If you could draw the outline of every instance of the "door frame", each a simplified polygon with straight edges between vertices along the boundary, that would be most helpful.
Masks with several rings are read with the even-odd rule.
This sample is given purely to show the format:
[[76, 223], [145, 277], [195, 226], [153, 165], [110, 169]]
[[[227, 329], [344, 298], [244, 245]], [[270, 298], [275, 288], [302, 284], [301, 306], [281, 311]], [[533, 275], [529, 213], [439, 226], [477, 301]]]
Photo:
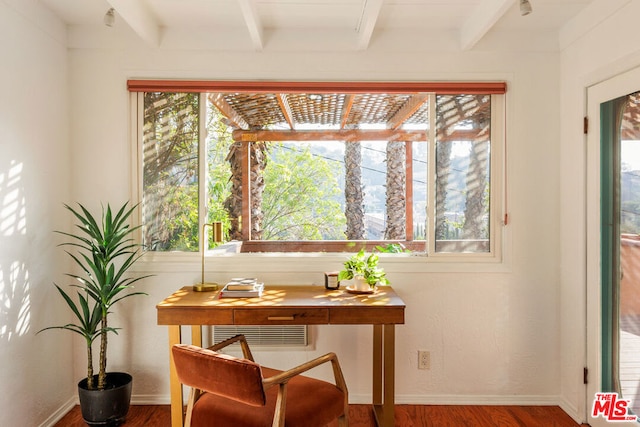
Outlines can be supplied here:
[[[586, 420], [593, 427], [610, 426], [602, 417], [592, 418], [591, 413], [595, 393], [600, 392], [603, 378], [602, 362], [603, 358], [602, 349], [602, 273], [601, 198], [601, 131], [602, 127], [600, 113], [602, 103], [621, 97], [640, 90], [640, 67], [632, 69], [586, 88], [587, 116], [589, 120], [589, 130], [586, 137], [586, 204], [585, 208], [586, 222], [586, 323], [587, 334], [586, 341], [586, 358], [589, 375], [585, 398]], [[636, 422], [616, 424], [628, 424], [638, 426]]]

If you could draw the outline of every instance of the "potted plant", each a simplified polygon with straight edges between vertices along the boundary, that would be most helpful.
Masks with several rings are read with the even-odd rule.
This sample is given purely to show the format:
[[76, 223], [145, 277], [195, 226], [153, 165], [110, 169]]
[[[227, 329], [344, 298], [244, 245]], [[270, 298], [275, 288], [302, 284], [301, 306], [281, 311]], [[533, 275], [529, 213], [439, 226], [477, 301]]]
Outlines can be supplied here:
[[367, 255], [363, 248], [359, 252], [351, 256], [348, 260], [344, 262], [344, 269], [339, 272], [338, 277], [338, 281], [349, 280], [354, 280], [354, 290], [364, 292], [372, 290], [378, 285], [389, 285], [384, 269], [378, 266], [379, 258], [378, 254], [372, 253]]
[[[65, 329], [79, 334], [85, 339], [87, 354], [87, 376], [78, 383], [78, 391], [83, 419], [90, 425], [116, 425], [124, 421], [129, 408], [131, 392], [132, 378], [128, 373], [107, 372], [107, 337], [109, 332], [118, 333], [118, 329], [109, 325], [108, 316], [116, 303], [128, 297], [145, 293], [132, 291], [132, 284], [149, 276], [133, 277], [124, 276], [141, 255], [139, 251], [140, 245], [134, 242], [131, 234], [140, 227], [131, 227], [128, 222], [136, 206], [130, 208], [126, 202], [114, 216], [110, 206], [103, 207], [100, 222], [80, 203], [77, 210], [67, 205], [64, 206], [78, 219], [76, 233], [56, 232], [70, 238], [71, 240], [60, 245], [77, 248], [75, 252], [66, 251], [80, 269], [81, 274], [66, 274], [77, 282], [71, 285], [77, 289], [77, 300], [55, 283], [57, 289], [74, 315], [76, 323], [44, 328], [39, 332], [50, 329]], [[98, 375], [94, 375], [92, 345], [99, 338], [100, 344]]]

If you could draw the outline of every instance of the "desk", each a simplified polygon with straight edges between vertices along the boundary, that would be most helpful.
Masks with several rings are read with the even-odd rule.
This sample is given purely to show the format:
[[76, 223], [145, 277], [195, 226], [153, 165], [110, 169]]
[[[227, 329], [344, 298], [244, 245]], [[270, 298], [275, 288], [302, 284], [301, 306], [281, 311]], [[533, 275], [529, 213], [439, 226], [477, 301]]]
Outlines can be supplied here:
[[169, 334], [171, 406], [172, 427], [183, 427], [183, 390], [176, 374], [170, 350], [173, 345], [181, 342], [181, 325], [191, 325], [192, 344], [202, 346], [201, 325], [238, 325], [303, 324], [307, 325], [322, 324], [373, 324], [373, 404], [376, 421], [379, 427], [394, 427], [394, 404], [395, 324], [403, 324], [405, 304], [390, 286], [379, 287], [375, 294], [355, 295], [342, 290], [327, 290], [319, 286], [266, 286], [262, 298], [218, 298], [218, 292], [193, 292], [190, 285], [177, 291], [157, 305], [157, 324], [168, 325]]

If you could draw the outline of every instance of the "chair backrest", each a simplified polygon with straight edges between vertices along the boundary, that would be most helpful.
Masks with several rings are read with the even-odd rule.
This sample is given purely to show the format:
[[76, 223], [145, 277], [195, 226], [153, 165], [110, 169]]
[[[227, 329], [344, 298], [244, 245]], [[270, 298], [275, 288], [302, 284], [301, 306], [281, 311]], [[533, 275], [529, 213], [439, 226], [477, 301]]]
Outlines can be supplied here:
[[188, 386], [192, 387], [254, 406], [265, 406], [266, 398], [262, 383], [262, 373], [259, 365], [251, 361], [234, 357], [198, 347], [184, 344], [175, 344], [172, 349], [175, 367], [180, 382]]

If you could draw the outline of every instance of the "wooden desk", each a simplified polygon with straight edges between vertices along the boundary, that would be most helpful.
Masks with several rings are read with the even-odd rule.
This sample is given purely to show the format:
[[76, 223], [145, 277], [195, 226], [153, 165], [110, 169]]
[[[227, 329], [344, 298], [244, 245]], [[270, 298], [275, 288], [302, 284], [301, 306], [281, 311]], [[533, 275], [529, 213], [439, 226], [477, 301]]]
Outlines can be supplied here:
[[183, 390], [176, 374], [170, 348], [181, 341], [181, 325], [191, 325], [192, 343], [202, 346], [201, 325], [233, 325], [306, 324], [373, 324], [373, 403], [377, 424], [381, 427], [394, 427], [394, 398], [395, 324], [403, 324], [405, 304], [390, 286], [380, 287], [376, 293], [371, 295], [353, 295], [341, 289], [329, 291], [319, 286], [267, 286], [261, 298], [218, 298], [218, 292], [193, 292], [190, 285], [177, 291], [157, 305], [157, 324], [169, 326], [170, 375], [172, 427], [183, 427]]

